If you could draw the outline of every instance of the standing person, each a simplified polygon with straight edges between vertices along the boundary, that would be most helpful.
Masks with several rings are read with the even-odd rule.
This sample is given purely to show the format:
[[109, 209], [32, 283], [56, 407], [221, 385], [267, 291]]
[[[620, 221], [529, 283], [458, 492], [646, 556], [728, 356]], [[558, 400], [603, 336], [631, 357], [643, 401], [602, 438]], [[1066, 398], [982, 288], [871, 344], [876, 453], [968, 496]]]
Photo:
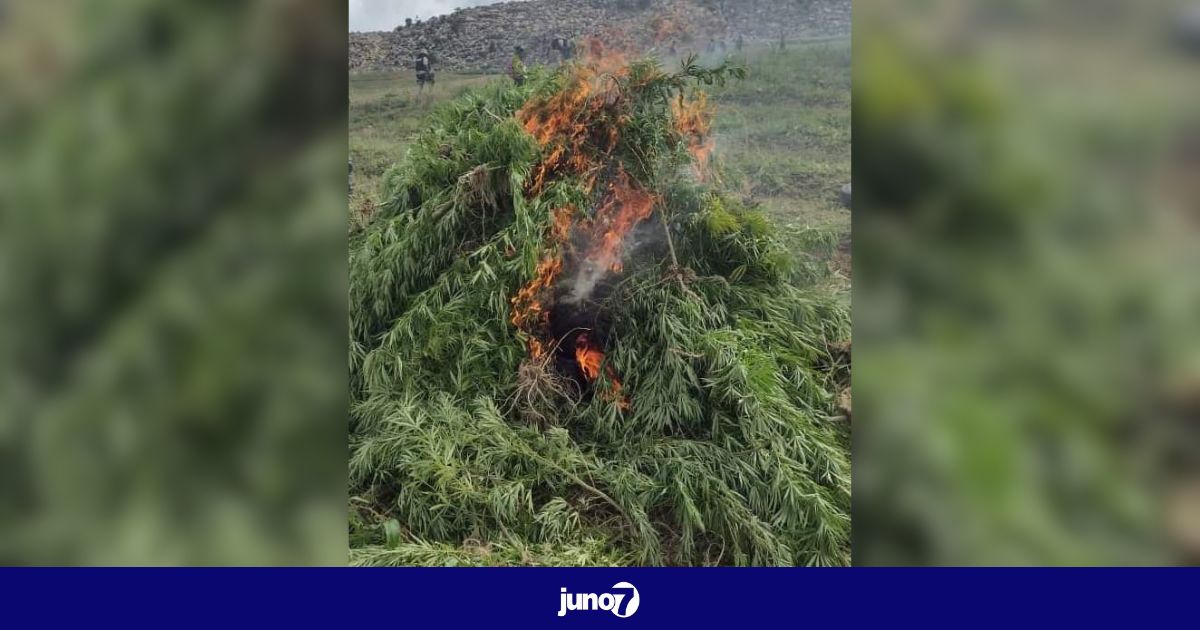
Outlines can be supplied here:
[[564, 62], [571, 59], [573, 50], [573, 43], [565, 38], [560, 36], [557, 36], [552, 40], [551, 49], [558, 52], [560, 55], [561, 61]]
[[514, 48], [514, 54], [511, 61], [509, 73], [516, 86], [520, 86], [524, 85], [526, 78], [526, 67], [524, 61], [524, 48], [519, 45]]
[[736, 49], [739, 53], [743, 50], [745, 42], [744, 36], [740, 33], [737, 38], [735, 43]]
[[418, 84], [418, 99], [424, 91], [427, 83], [431, 94], [435, 81], [435, 74], [432, 65], [431, 59], [427, 50], [423, 49], [417, 53], [414, 65]]

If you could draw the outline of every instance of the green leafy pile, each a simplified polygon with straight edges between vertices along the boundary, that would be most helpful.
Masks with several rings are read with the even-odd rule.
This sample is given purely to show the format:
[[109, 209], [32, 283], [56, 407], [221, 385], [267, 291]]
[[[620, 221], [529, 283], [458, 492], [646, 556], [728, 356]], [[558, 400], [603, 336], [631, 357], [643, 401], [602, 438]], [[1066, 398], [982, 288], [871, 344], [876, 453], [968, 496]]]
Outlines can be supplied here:
[[[679, 107], [700, 85], [724, 82], [737, 68], [707, 70], [688, 63], [674, 75], [647, 61], [604, 72], [577, 64], [534, 76], [525, 87], [494, 86], [441, 107], [402, 164], [386, 177], [386, 202], [363, 229], [350, 237], [351, 561], [360, 565], [664, 565], [848, 565], [850, 496], [848, 427], [836, 417], [836, 392], [847, 371], [834, 347], [849, 338], [849, 314], [835, 298], [805, 285], [765, 217], [697, 178]], [[547, 318], [571, 321], [572, 330], [548, 325], [545, 357], [531, 353], [530, 335], [514, 326], [514, 299], [556, 251], [572, 266], [571, 250], [586, 225], [597, 222], [603, 180], [617, 170], [655, 197], [654, 210], [627, 235], [622, 271], [605, 276], [592, 296], [575, 304], [564, 298], [569, 272], [544, 293]], [[528, 107], [548, 103], [581, 85], [581, 75], [593, 86], [586, 117], [572, 119], [581, 140], [568, 148], [593, 161], [589, 175], [552, 165], [571, 162], [529, 133]], [[603, 346], [605, 369], [594, 383], [579, 377], [570, 341], [582, 326]], [[563, 240], [561, 209], [578, 208], [573, 237]]]

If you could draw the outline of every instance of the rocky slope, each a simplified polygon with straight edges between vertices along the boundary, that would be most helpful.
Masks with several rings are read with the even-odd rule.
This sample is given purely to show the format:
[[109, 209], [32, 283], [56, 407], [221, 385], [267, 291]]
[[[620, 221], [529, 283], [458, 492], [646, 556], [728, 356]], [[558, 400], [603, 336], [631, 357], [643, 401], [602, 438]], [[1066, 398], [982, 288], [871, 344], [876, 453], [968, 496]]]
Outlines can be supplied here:
[[556, 35], [577, 40], [589, 35], [600, 35], [603, 40], [648, 51], [655, 48], [702, 51], [724, 42], [731, 47], [739, 35], [748, 41], [777, 39], [782, 35], [794, 37], [850, 34], [851, 0], [530, 0], [523, 2], [509, 2], [457, 11], [453, 14], [410, 25], [400, 25], [394, 32], [350, 33], [350, 70], [383, 70], [410, 67], [417, 50], [428, 49], [440, 70], [496, 70], [506, 67], [515, 45], [525, 46], [530, 62], [547, 62], [558, 58], [549, 43]]

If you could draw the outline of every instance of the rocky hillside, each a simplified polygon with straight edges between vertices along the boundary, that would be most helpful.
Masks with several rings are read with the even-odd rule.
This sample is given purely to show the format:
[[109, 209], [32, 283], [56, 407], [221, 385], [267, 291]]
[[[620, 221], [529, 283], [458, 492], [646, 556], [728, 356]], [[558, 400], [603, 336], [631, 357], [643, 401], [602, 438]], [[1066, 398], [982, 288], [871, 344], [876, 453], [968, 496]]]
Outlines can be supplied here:
[[602, 39], [643, 50], [654, 48], [703, 51], [724, 41], [729, 47], [740, 36], [748, 40], [776, 40], [782, 35], [793, 37], [850, 34], [851, 0], [527, 0], [462, 10], [423, 22], [401, 25], [393, 32], [350, 33], [350, 70], [383, 70], [409, 67], [418, 49], [428, 49], [440, 70], [494, 70], [506, 67], [515, 45], [525, 46], [530, 61], [546, 62], [557, 58], [549, 44], [556, 35], [576, 40], [589, 35], [602, 35]]

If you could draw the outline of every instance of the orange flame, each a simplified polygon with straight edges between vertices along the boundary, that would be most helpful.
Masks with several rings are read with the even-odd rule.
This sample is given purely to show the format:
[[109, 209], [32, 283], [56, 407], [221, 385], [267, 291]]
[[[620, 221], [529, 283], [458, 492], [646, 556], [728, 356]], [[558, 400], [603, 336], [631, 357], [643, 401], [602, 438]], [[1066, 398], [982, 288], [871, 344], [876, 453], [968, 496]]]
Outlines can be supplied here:
[[[554, 344], [549, 338], [554, 287], [568, 260], [572, 266], [581, 261], [612, 272], [621, 272], [625, 238], [635, 226], [650, 216], [659, 198], [642, 188], [629, 176], [613, 155], [620, 141], [622, 128], [630, 122], [629, 106], [620, 81], [629, 74], [621, 46], [628, 44], [618, 32], [584, 42], [584, 62], [568, 66], [562, 88], [550, 96], [528, 101], [516, 115], [518, 121], [542, 149], [542, 158], [534, 168], [525, 190], [530, 197], [540, 195], [551, 182], [566, 177], [580, 177], [587, 192], [592, 192], [603, 176], [605, 188], [592, 218], [585, 217], [569, 207], [556, 210], [546, 240], [549, 245], [532, 278], [512, 299], [511, 324], [525, 334], [531, 357], [542, 358]], [[575, 357], [583, 376], [593, 384], [599, 379], [605, 355], [586, 334], [576, 338]], [[612, 367], [604, 370], [611, 389], [604, 394], [626, 410], [629, 405]], [[565, 259], [563, 253], [575, 233], [587, 240], [582, 257]]]
[[609, 195], [598, 211], [594, 220], [595, 238], [593, 247], [587, 256], [587, 261], [619, 274], [623, 269], [622, 259], [624, 239], [632, 228], [650, 216], [657, 200], [655, 196], [633, 185], [624, 170], [619, 170], [617, 175], [609, 185]]
[[[545, 306], [549, 300], [548, 293], [561, 273], [563, 266], [562, 256], [558, 253], [545, 255], [535, 270], [534, 278], [528, 283], [511, 299], [512, 311], [510, 320], [514, 327], [527, 333], [535, 333], [546, 327], [549, 322], [549, 312]], [[574, 207], [569, 206], [555, 210], [549, 240], [552, 246], [556, 246], [566, 241], [569, 234]], [[535, 358], [541, 358], [545, 353], [545, 344], [534, 334], [529, 339], [530, 354]]]
[[585, 64], [600, 74], [622, 74], [626, 71], [629, 57], [637, 53], [639, 48], [625, 31], [617, 28], [608, 28], [599, 34], [587, 38], [585, 42]]
[[578, 335], [576, 342], [575, 356], [578, 364], [585, 377], [592, 383], [599, 378], [600, 369], [605, 356], [603, 352], [593, 346], [589, 335], [585, 333]]
[[[589, 334], [583, 333], [577, 337], [575, 352], [577, 364], [587, 380], [592, 383], [598, 380], [605, 356], [604, 352], [595, 346]], [[612, 387], [605, 397], [614, 401], [622, 409], [628, 409], [630, 405], [628, 398], [622, 395], [622, 383], [617, 378], [611, 366], [608, 366], [605, 372]]]
[[545, 184], [556, 175], [585, 175], [589, 190], [593, 186], [601, 166], [609, 161], [620, 137], [617, 125], [622, 122], [621, 111], [626, 100], [612, 76], [623, 76], [627, 69], [621, 56], [607, 51], [596, 39], [585, 43], [585, 62], [571, 67], [565, 86], [551, 97], [530, 101], [517, 114], [517, 119], [544, 150], [544, 157], [536, 167], [528, 191], [535, 195], [544, 190]]
[[692, 100], [682, 98], [672, 103], [672, 110], [674, 115], [676, 131], [682, 136], [687, 144], [687, 149], [693, 160], [693, 171], [703, 182], [707, 165], [716, 144], [711, 134], [713, 114], [705, 93], [701, 93]]

